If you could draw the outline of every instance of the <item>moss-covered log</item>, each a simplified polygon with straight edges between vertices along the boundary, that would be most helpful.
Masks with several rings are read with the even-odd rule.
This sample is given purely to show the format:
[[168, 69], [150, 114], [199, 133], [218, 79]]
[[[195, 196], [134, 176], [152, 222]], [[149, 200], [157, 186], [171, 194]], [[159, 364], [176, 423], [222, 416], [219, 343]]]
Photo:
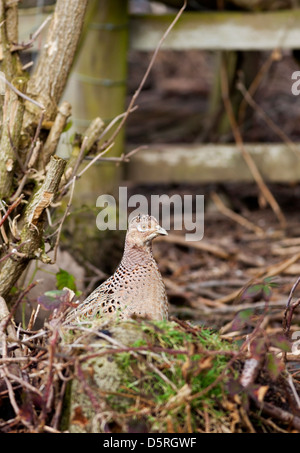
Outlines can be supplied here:
[[[223, 373], [225, 379], [227, 362], [236, 354], [235, 349], [210, 330], [186, 325], [182, 326], [175, 322], [132, 321], [120, 322], [110, 326], [106, 324], [95, 324], [86, 329], [86, 325], [78, 326], [66, 332], [64, 350], [66, 356], [72, 353], [75, 358], [75, 371], [71, 386], [66, 395], [62, 429], [66, 429], [71, 432], [106, 432], [111, 429], [122, 432], [146, 430], [144, 432], [169, 432], [171, 425], [175, 432], [194, 432], [203, 427], [202, 411], [208, 405], [211, 412], [217, 414], [217, 407], [214, 401], [216, 397], [222, 400], [222, 383], [217, 381]], [[229, 418], [224, 409], [224, 424], [229, 424]], [[211, 389], [201, 395], [201, 391], [212, 384]], [[220, 354], [210, 354], [210, 350], [219, 350]]]

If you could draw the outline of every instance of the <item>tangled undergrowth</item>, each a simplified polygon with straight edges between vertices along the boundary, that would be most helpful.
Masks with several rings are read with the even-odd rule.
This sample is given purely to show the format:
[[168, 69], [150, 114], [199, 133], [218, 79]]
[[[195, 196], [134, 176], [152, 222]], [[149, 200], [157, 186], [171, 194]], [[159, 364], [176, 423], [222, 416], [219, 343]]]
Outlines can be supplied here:
[[[103, 329], [94, 331], [93, 347], [97, 350], [109, 347], [108, 352], [104, 355], [88, 357], [82, 368], [90, 389], [94, 395], [94, 399], [101, 408], [102, 417], [98, 415], [99, 429], [120, 432], [136, 431], [141, 432], [194, 432], [205, 429], [203, 413], [207, 413], [217, 425], [222, 425], [226, 416], [221, 402], [225, 391], [220, 380], [227, 375], [227, 365], [229, 360], [236, 355], [235, 347], [220, 339], [219, 335], [209, 330], [191, 326], [181, 322], [140, 322], [134, 321], [120, 324], [103, 333]], [[82, 398], [82, 393], [78, 398], [80, 386], [77, 382], [71, 417], [72, 430], [85, 430], [91, 409], [90, 398]], [[91, 338], [89, 332], [85, 339], [80, 339], [81, 344]], [[116, 350], [110, 350], [113, 344]], [[102, 343], [104, 338], [106, 346]], [[95, 407], [91, 410], [97, 412]], [[93, 368], [93, 373], [88, 372]], [[99, 388], [101, 395], [99, 399]]]
[[2, 334], [2, 347], [0, 363], [0, 432], [70, 432], [175, 433], [220, 432], [300, 432], [299, 387], [297, 376], [284, 361], [290, 345], [283, 335], [266, 338], [261, 324], [262, 318], [247, 312], [239, 314], [234, 325], [245, 332], [238, 337], [224, 339], [221, 334], [208, 328], [174, 318], [167, 322], [153, 322], [146, 320], [134, 320], [109, 324], [101, 322], [64, 325], [62, 312], [58, 311], [41, 331], [17, 329], [14, 336], [7, 323], [7, 335]]

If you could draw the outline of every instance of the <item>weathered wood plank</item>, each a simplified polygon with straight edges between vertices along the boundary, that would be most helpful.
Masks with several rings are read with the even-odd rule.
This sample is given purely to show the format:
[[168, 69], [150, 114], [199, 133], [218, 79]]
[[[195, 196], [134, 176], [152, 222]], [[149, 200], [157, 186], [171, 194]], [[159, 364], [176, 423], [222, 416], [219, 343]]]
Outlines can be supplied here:
[[[281, 11], [255, 13], [235, 12], [200, 12], [184, 13], [163, 44], [164, 49], [184, 50], [193, 49], [218, 50], [269, 50], [277, 47], [284, 48], [300, 48], [300, 10], [285, 10]], [[146, 51], [153, 50], [157, 45], [164, 32], [172, 21], [175, 15], [132, 15], [130, 23], [131, 37], [131, 48]]]
[[[188, 182], [197, 182], [201, 183], [212, 182], [220, 182], [253, 181], [252, 176], [240, 152], [234, 144], [225, 144], [217, 145], [213, 144], [203, 145], [195, 144], [163, 145], [151, 145], [147, 150], [141, 151], [132, 158], [130, 164], [125, 167], [126, 179], [137, 183]], [[296, 144], [297, 154], [287, 146], [283, 144], [248, 144], [244, 145], [255, 161], [265, 181], [280, 182], [295, 182], [300, 180], [300, 145]]]

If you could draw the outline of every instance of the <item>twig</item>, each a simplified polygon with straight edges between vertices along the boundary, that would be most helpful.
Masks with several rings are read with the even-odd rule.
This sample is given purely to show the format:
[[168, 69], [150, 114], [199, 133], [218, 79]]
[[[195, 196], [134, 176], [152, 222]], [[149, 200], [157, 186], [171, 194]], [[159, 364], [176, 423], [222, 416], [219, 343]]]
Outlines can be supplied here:
[[[203, 241], [193, 242], [187, 242], [184, 237], [178, 236], [174, 234], [168, 234], [170, 235], [164, 237], [163, 240], [167, 242], [197, 249], [197, 250], [206, 251], [220, 258], [225, 259], [229, 259], [232, 255], [217, 245], [215, 244], [211, 244], [202, 240]], [[159, 241], [162, 239], [158, 238], [155, 240]]]
[[9, 372], [8, 371], [7, 375], [11, 380], [17, 382], [27, 389], [41, 397], [42, 395], [42, 393], [35, 387], [27, 382], [23, 379]]
[[286, 411], [267, 402], [259, 402], [256, 398], [252, 397], [252, 400], [261, 411], [271, 416], [274, 418], [278, 419], [285, 423], [290, 424], [295, 428], [295, 429], [300, 430], [300, 418]]
[[[3, 224], [0, 228], [0, 230], [4, 243], [7, 244], [9, 243], [9, 240], [4, 227]], [[2, 217], [1, 212], [0, 210], [0, 221], [2, 221]]]
[[64, 397], [68, 381], [66, 380], [65, 379], [62, 383], [62, 384], [58, 400], [56, 405], [54, 417], [53, 415], [53, 428], [50, 429], [58, 430], [61, 414], [63, 408], [64, 402]]
[[[296, 283], [295, 283], [291, 292], [290, 295], [283, 318], [283, 329], [286, 336], [288, 337], [290, 332], [291, 324], [294, 312], [296, 309], [300, 304], [300, 299], [298, 299], [294, 304], [290, 305], [292, 294], [294, 290], [299, 282], [299, 278]], [[286, 351], [285, 353], [284, 351], [283, 357], [284, 361], [286, 361], [287, 355]]]
[[284, 132], [284, 131], [279, 128], [267, 114], [255, 101], [242, 83], [242, 82], [237, 83], [237, 88], [243, 95], [246, 101], [259, 115], [280, 139], [282, 139], [293, 152], [299, 157], [299, 150], [293, 142]]
[[[291, 301], [293, 297], [293, 295], [296, 289], [300, 282], [300, 277], [299, 277], [294, 284], [290, 292], [286, 306], [286, 307], [283, 318], [283, 328], [284, 332], [287, 337], [289, 336], [292, 319], [295, 310], [300, 304], [300, 299], [298, 299], [295, 303], [291, 305]], [[284, 361], [286, 361], [287, 355], [286, 351], [285, 353], [284, 351], [283, 357]]]
[[158, 53], [162, 45], [166, 38], [177, 22], [183, 13], [187, 5], [187, 0], [183, 0], [183, 5], [176, 15], [176, 16], [172, 22], [164, 33], [159, 42], [150, 60], [150, 62], [142, 79], [137, 89], [132, 97], [128, 107], [120, 123], [108, 141], [105, 145], [106, 146], [114, 141], [116, 137], [119, 133], [127, 119], [140, 93], [143, 88], [146, 81], [155, 61]]
[[[77, 175], [76, 174], [78, 168], [81, 161], [84, 153], [86, 149], [86, 145], [89, 140], [89, 136], [85, 136], [81, 147], [80, 152], [75, 165], [73, 172], [72, 177], [76, 175], [76, 177], [76, 179], [81, 177], [96, 161], [106, 161], [125, 162], [129, 162], [129, 158], [135, 154], [142, 149], [147, 148], [144, 146], [140, 146], [132, 150], [126, 154], [122, 154], [122, 156], [118, 157], [103, 158], [102, 156], [105, 154], [113, 147], [114, 143], [108, 144], [108, 142], [105, 143], [106, 148], [102, 151], [99, 152], [96, 156], [92, 157], [90, 161], [82, 171]], [[72, 182], [71, 180], [63, 186], [64, 192]], [[98, 142], [104, 134], [109, 130], [105, 129], [98, 139]], [[119, 116], [124, 117], [125, 113]], [[131, 109], [132, 112], [135, 109]], [[112, 122], [109, 126], [111, 126]]]
[[[271, 265], [257, 272], [251, 281], [257, 278], [266, 278], [275, 276], [280, 274], [293, 264], [300, 259], [300, 252], [287, 260], [282, 261], [274, 265]], [[242, 290], [237, 290], [223, 297], [216, 300], [215, 303], [226, 303], [230, 302], [235, 299], [240, 295]]]
[[266, 418], [262, 417], [258, 414], [255, 412], [251, 412], [251, 416], [257, 419], [260, 423], [268, 425], [273, 429], [281, 433], [288, 433], [288, 431], [284, 429], [283, 429], [274, 423], [270, 418]]
[[191, 395], [188, 399], [190, 401], [201, 397], [206, 394], [210, 391], [220, 382], [225, 379], [226, 374], [230, 368], [239, 357], [240, 353], [239, 351], [236, 355], [229, 360], [224, 368], [218, 377], [210, 384], [207, 387], [200, 391]]
[[43, 111], [45, 111], [45, 107], [42, 104], [35, 100], [31, 98], [19, 90], [5, 78], [5, 76], [0, 71], [0, 80], [4, 81], [11, 89], [13, 91], [19, 96], [35, 105]]
[[299, 246], [283, 247], [275, 245], [275, 246], [271, 248], [271, 251], [273, 255], [285, 256], [286, 255], [294, 255], [300, 252], [300, 248]]
[[274, 276], [279, 274], [286, 270], [289, 267], [300, 259], [300, 253], [295, 254], [295, 255], [288, 259], [278, 263], [274, 265], [268, 266], [265, 271], [265, 278]]
[[23, 247], [23, 246], [30, 241], [27, 240], [25, 241], [24, 241], [20, 244], [17, 246], [12, 248], [12, 250], [0, 259], [0, 263], [4, 261], [13, 255], [17, 253], [19, 249]]
[[23, 50], [27, 49], [31, 47], [33, 43], [40, 34], [45, 27], [52, 18], [52, 16], [48, 16], [43, 22], [40, 26], [34, 33], [29, 41], [25, 43], [17, 43], [19, 44], [14, 43], [11, 48], [11, 52], [20, 51], [18, 50]]
[[7, 388], [8, 389], [9, 399], [12, 407], [14, 411], [16, 416], [18, 416], [20, 411], [20, 410], [17, 404], [14, 393], [13, 388], [7, 376], [4, 376], [4, 380]]
[[27, 181], [28, 175], [30, 171], [31, 170], [27, 170], [25, 174], [23, 176], [21, 180], [18, 184], [18, 187], [16, 191], [12, 196], [10, 199], [11, 202], [13, 202], [20, 194], [22, 192], [25, 185]]
[[[106, 349], [99, 352], [91, 353], [87, 355], [82, 355], [79, 359], [80, 362], [85, 362], [85, 361], [93, 358], [122, 353], [124, 352], [139, 353], [137, 352], [149, 354], [149, 350], [154, 353], [161, 353], [173, 355], [187, 355], [190, 353], [189, 350], [178, 349], [171, 349], [160, 347], [153, 346], [149, 349], [149, 346], [129, 347], [123, 346], [125, 347], [118, 347]], [[76, 347], [83, 347], [80, 345], [76, 345]], [[98, 345], [96, 342], [96, 346], [98, 350]], [[218, 354], [222, 354], [219, 352], [218, 350]], [[213, 351], [208, 351], [209, 353]]]
[[22, 71], [25, 71], [26, 70], [32, 66], [33, 66], [34, 62], [33, 61], [29, 61], [29, 62], [23, 65], [22, 67]]
[[32, 141], [30, 149], [27, 155], [27, 157], [25, 163], [25, 169], [27, 169], [29, 161], [30, 161], [35, 145], [36, 141], [39, 136], [42, 125], [43, 120], [44, 116], [44, 112], [42, 111], [41, 113], [34, 137]]
[[[98, 139], [98, 142], [100, 142], [114, 125], [123, 118], [124, 118], [127, 113], [128, 110], [126, 110], [126, 111], [121, 114], [120, 114], [113, 118], [100, 135]], [[138, 106], [135, 106], [130, 109], [129, 113], [131, 113], [137, 110]], [[105, 145], [108, 143], [106, 142], [98, 149], [101, 150], [105, 147]]]
[[[263, 301], [247, 303], [243, 303], [235, 305], [216, 305], [215, 299], [213, 300], [211, 309], [207, 307], [205, 310], [207, 313], [211, 313], [213, 315], [224, 315], [229, 314], [233, 315], [238, 312], [242, 310], [250, 309], [257, 310], [261, 310], [265, 308], [265, 302]], [[270, 308], [278, 309], [283, 309], [285, 306], [285, 300], [275, 301], [269, 303]]]
[[234, 137], [237, 145], [242, 154], [243, 157], [248, 166], [248, 167], [262, 194], [271, 207], [278, 219], [282, 228], [286, 228], [286, 220], [277, 202], [268, 188], [265, 183], [253, 159], [245, 147], [243, 141], [241, 133], [235, 117], [231, 101], [229, 96], [228, 81], [226, 66], [224, 58], [222, 59], [221, 70], [221, 83], [222, 95], [224, 104], [231, 126]]
[[[293, 315], [295, 310], [300, 304], [300, 299], [299, 299], [287, 309], [284, 315], [284, 328], [286, 335], [288, 335], [290, 331], [291, 323]], [[288, 312], [290, 313], [288, 318], [286, 321], [286, 313]]]
[[[105, 154], [113, 147], [114, 143], [111, 143], [105, 150], [99, 153], [87, 164], [83, 170], [76, 175], [76, 179], [80, 178], [97, 160]], [[71, 184], [72, 184], [72, 181], [70, 181], [63, 187], [66, 188]]]
[[22, 193], [13, 204], [8, 207], [7, 211], [0, 221], [0, 227], [2, 226], [5, 221], [9, 216], [14, 209], [18, 206], [24, 197], [24, 196]]
[[287, 310], [289, 308], [290, 304], [291, 301], [294, 293], [296, 289], [300, 282], [300, 276], [293, 285], [289, 295], [288, 300], [286, 306]]
[[69, 200], [61, 221], [59, 227], [58, 226], [57, 236], [54, 248], [54, 256], [51, 264], [55, 264], [57, 258], [57, 254], [59, 243], [61, 233], [64, 221], [69, 213], [72, 203], [72, 202], [76, 180], [76, 176], [74, 176], [71, 182], [72, 183]]
[[290, 373], [287, 373], [287, 378], [288, 382], [293, 394], [295, 400], [298, 407], [299, 410], [300, 408], [300, 399], [295, 387], [293, 380], [293, 379]]
[[81, 367], [78, 362], [76, 362], [75, 367], [76, 373], [81, 383], [84, 391], [89, 397], [91, 403], [97, 413], [102, 413], [101, 408], [93, 392], [88, 384], [83, 371]]
[[57, 434], [62, 432], [58, 430], [49, 426], [45, 425], [44, 424], [43, 429], [44, 431], [48, 433]]
[[22, 301], [23, 299], [28, 293], [31, 289], [37, 285], [37, 282], [33, 282], [24, 290], [21, 292], [16, 301], [12, 307], [9, 314], [6, 318], [5, 321], [2, 326], [2, 330], [4, 331], [7, 327], [9, 323], [13, 317], [19, 305]]
[[253, 231], [258, 235], [264, 236], [265, 234], [264, 230], [243, 217], [225, 206], [221, 199], [217, 194], [218, 193], [214, 192], [210, 194], [215, 204], [220, 211], [222, 213], [242, 226], [251, 231]]
[[79, 166], [81, 162], [86, 149], [88, 140], [89, 140], [88, 136], [84, 136], [81, 146], [79, 154], [74, 166], [72, 175], [70, 179], [73, 180], [77, 173]]
[[5, 327], [6, 323], [7, 320], [10, 315], [5, 299], [0, 296], [0, 338], [4, 333], [6, 328], [9, 336], [13, 338], [14, 340], [18, 337], [16, 337], [16, 333], [14, 325], [11, 323]]
[[53, 365], [54, 361], [56, 344], [59, 337], [58, 333], [57, 326], [54, 326], [51, 338], [50, 337], [49, 345], [48, 374], [47, 381], [45, 387], [44, 395], [45, 401], [40, 415], [40, 419], [42, 423], [45, 419], [46, 415], [50, 408], [51, 400], [53, 396], [52, 388], [53, 386], [53, 378], [54, 374]]
[[[261, 81], [271, 67], [272, 64], [275, 59], [274, 57], [278, 51], [279, 50], [274, 50], [268, 58], [264, 63], [256, 75], [249, 88], [248, 89], [248, 93], [249, 93], [252, 98], [253, 96], [257, 90]], [[245, 99], [243, 99], [240, 105], [239, 110], [238, 117], [240, 126], [242, 124], [244, 120], [247, 103]]]
[[[138, 147], [125, 154], [124, 153], [119, 157], [103, 157], [98, 159], [99, 162], [114, 162], [118, 163], [125, 162], [130, 162], [130, 158], [134, 155], [141, 150], [146, 149], [149, 147], [145, 145], [142, 145]], [[92, 160], [92, 157], [87, 156], [86, 158], [85, 156], [85, 160]]]
[[[149, 368], [160, 376], [162, 380], [163, 380], [169, 385], [170, 385], [173, 390], [177, 392], [179, 390], [178, 389], [174, 383], [167, 378], [153, 363], [146, 361], [145, 362], [145, 363]], [[104, 332], [97, 331], [97, 336], [104, 339], [110, 343], [118, 347], [124, 348], [124, 345], [120, 342], [103, 333]], [[134, 351], [131, 350], [132, 355], [140, 360], [143, 359], [139, 354]]]
[[64, 101], [60, 106], [57, 113], [53, 124], [46, 140], [43, 147], [43, 152], [41, 157], [41, 161], [39, 167], [45, 166], [48, 164], [50, 157], [54, 154], [58, 144], [61, 135], [65, 127], [67, 121], [71, 114], [71, 106], [68, 101]]

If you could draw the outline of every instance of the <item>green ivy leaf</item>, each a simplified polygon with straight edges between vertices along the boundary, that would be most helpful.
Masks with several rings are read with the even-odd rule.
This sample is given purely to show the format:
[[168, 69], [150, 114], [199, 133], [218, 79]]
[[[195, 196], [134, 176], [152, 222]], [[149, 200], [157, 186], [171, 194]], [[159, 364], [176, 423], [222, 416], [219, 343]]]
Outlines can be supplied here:
[[38, 297], [37, 300], [38, 303], [43, 306], [44, 309], [53, 311], [55, 309], [60, 307], [62, 303], [65, 303], [68, 296], [68, 291], [66, 290], [52, 290], [46, 292], [41, 296]]
[[58, 273], [57, 271], [56, 276], [56, 286], [58, 290], [62, 290], [65, 286], [68, 288], [76, 293], [77, 293], [77, 290], [74, 276], [68, 272], [60, 268]]
[[266, 356], [266, 368], [268, 371], [271, 378], [271, 379], [275, 381], [284, 368], [284, 366], [283, 362], [272, 353], [268, 353]]
[[291, 350], [291, 344], [289, 340], [283, 335], [278, 334], [273, 336], [269, 339], [271, 345], [280, 349], [285, 352], [290, 352]]
[[239, 312], [238, 312], [233, 321], [232, 326], [232, 330], [238, 330], [242, 328], [246, 325], [250, 325], [251, 323], [252, 317], [254, 313], [254, 310], [250, 308], [248, 309], [242, 310]]
[[64, 128], [62, 132], [63, 132], [63, 133], [68, 131], [72, 126], [73, 125], [73, 121], [68, 121]]
[[275, 279], [274, 281], [274, 277], [268, 277], [264, 279], [264, 281], [265, 285], [266, 285], [272, 288], [275, 288], [280, 286], [278, 282]]
[[14, 286], [13, 286], [10, 291], [11, 296], [12, 295], [14, 295], [18, 292], [18, 288]]
[[267, 347], [266, 342], [264, 337], [256, 337], [250, 344], [250, 349], [252, 357], [258, 359], [262, 358], [265, 353], [267, 349]]
[[269, 301], [272, 294], [272, 290], [271, 289], [269, 286], [264, 286], [263, 289], [263, 298], [265, 301]]
[[252, 299], [256, 297], [261, 293], [263, 286], [261, 283], [257, 283], [259, 284], [254, 284], [246, 287], [243, 291], [241, 296], [241, 300]]

